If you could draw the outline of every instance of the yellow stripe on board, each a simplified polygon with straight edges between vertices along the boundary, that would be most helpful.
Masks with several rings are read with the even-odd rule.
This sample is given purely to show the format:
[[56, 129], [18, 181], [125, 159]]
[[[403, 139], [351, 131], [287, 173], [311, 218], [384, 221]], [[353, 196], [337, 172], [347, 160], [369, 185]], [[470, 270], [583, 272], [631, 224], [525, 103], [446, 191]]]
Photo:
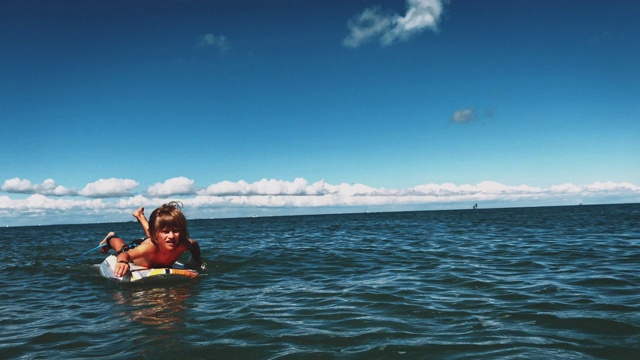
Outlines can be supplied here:
[[186, 269], [162, 268], [154, 268], [152, 269], [137, 270], [131, 272], [131, 281], [138, 281], [147, 278], [155, 276], [166, 275], [178, 275], [193, 278], [197, 277], [198, 273], [192, 270]]

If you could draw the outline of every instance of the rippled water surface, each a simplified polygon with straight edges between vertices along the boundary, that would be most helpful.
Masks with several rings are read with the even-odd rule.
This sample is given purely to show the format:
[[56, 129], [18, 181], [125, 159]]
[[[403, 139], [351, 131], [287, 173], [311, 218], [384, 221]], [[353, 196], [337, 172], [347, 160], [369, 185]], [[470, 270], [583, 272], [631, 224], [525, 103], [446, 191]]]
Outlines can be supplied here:
[[476, 359], [481, 358], [520, 359], [640, 359], [640, 205], [618, 205], [309, 216], [212, 220], [192, 220], [189, 224], [191, 235], [199, 241], [209, 269], [193, 281], [142, 285], [114, 283], [100, 277], [94, 265], [104, 258], [99, 252], [87, 254], [77, 265], [70, 261], [96, 245], [110, 229], [131, 240], [142, 233], [135, 223], [1, 228], [0, 276], [0, 358], [121, 359], [208, 358], [231, 359]]

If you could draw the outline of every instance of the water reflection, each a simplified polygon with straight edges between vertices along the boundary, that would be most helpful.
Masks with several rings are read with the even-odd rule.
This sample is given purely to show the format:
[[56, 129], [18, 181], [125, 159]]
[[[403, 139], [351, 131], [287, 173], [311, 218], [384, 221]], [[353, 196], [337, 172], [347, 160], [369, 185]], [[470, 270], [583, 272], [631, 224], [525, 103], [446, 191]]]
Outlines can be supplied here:
[[185, 301], [190, 297], [192, 290], [188, 284], [159, 287], [129, 289], [113, 293], [116, 303], [127, 306], [127, 309], [121, 312], [121, 315], [141, 324], [155, 326], [163, 330], [181, 330], [184, 326], [184, 321], [185, 317], [182, 313], [189, 307]]

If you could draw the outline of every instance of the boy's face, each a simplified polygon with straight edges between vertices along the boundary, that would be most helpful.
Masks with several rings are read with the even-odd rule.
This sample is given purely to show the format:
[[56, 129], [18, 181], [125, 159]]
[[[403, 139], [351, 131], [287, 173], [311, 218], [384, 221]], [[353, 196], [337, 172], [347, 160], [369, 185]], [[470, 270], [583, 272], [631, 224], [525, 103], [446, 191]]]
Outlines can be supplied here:
[[167, 250], [174, 250], [178, 246], [180, 238], [180, 233], [178, 229], [172, 228], [164, 228], [157, 232], [156, 236], [156, 240], [159, 246]]

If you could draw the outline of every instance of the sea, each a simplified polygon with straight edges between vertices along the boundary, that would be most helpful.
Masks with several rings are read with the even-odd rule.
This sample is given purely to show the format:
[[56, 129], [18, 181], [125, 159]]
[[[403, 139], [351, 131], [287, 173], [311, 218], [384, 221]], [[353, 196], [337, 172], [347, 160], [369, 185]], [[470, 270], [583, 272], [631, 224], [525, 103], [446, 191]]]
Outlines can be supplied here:
[[101, 277], [95, 265], [105, 258], [98, 250], [81, 257], [112, 230], [130, 240], [144, 235], [136, 222], [0, 228], [0, 359], [480, 359], [640, 359], [640, 204], [606, 205], [376, 213], [199, 220], [189, 220], [190, 235], [199, 242], [207, 267], [197, 279], [144, 284], [118, 283]]

